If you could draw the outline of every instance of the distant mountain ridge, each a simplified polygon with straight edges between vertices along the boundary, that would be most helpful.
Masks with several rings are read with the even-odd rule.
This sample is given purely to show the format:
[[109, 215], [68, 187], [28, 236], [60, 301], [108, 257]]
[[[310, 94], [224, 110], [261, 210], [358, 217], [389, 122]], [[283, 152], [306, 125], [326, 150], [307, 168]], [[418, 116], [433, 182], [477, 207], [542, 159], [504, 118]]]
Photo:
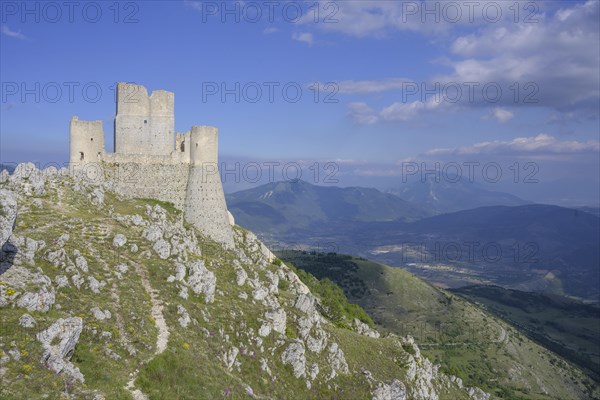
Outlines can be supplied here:
[[299, 181], [274, 183], [229, 195], [227, 199], [229, 208], [239, 224], [260, 234], [263, 239], [292, 248], [328, 248], [336, 251], [361, 256], [391, 265], [401, 266], [431, 282], [447, 287], [459, 287], [472, 284], [495, 284], [526, 291], [539, 291], [570, 295], [597, 301], [600, 297], [598, 286], [600, 257], [597, 244], [600, 240], [600, 219], [589, 212], [551, 205], [529, 204], [515, 206], [493, 205], [438, 215], [429, 212], [428, 207], [406, 201], [391, 194], [384, 194], [374, 189], [322, 187]]
[[291, 229], [310, 228], [318, 224], [340, 221], [362, 222], [377, 221], [392, 221], [396, 220], [411, 221], [432, 215], [425, 209], [391, 194], [387, 194], [371, 188], [352, 187], [346, 188], [318, 186], [301, 180], [274, 182], [254, 188], [226, 195], [228, 207], [240, 225], [258, 227], [261, 231], [281, 232]]
[[492, 191], [477, 183], [467, 181], [464, 177], [453, 182], [447, 179], [441, 179], [437, 181], [432, 177], [427, 177], [427, 179], [405, 184], [399, 187], [389, 189], [386, 193], [392, 193], [407, 201], [418, 204], [436, 214], [440, 214], [487, 206], [503, 205], [508, 206], [516, 206], [520, 205], [531, 204], [530, 202], [508, 193]]

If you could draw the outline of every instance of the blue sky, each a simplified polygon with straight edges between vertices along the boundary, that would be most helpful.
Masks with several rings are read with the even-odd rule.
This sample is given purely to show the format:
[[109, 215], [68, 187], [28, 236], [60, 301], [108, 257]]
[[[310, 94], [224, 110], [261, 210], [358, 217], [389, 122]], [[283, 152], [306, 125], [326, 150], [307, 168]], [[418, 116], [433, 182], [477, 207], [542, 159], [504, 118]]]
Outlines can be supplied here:
[[[0, 45], [0, 79], [2, 83], [0, 162], [66, 162], [68, 153], [68, 123], [73, 114], [82, 119], [102, 119], [109, 149], [115, 108], [112, 87], [118, 81], [137, 82], [150, 90], [163, 89], [175, 92], [176, 130], [186, 131], [193, 125], [214, 125], [220, 128], [220, 152], [222, 160], [261, 163], [265, 161], [297, 162], [304, 169], [318, 161], [320, 168], [328, 162], [336, 163], [339, 185], [375, 186], [383, 189], [402, 183], [402, 166], [412, 162], [429, 168], [467, 162], [500, 164], [504, 178], [498, 182], [483, 182], [532, 200], [565, 204], [598, 204], [600, 64], [599, 1], [487, 2], [463, 2], [359, 1], [320, 2], [318, 16], [313, 2], [272, 2], [270, 11], [266, 2], [181, 1], [119, 2], [81, 2], [71, 11], [61, 2], [2, 2]], [[509, 167], [517, 164], [520, 170], [527, 162], [536, 164], [536, 184], [515, 183]], [[221, 87], [235, 91], [238, 84], [239, 103], [233, 93], [221, 98]], [[303, 97], [292, 103], [299, 87]], [[255, 103], [257, 86], [263, 94]], [[275, 89], [269, 102], [269, 86]], [[320, 97], [313, 98], [318, 85]], [[216, 95], [206, 91], [217, 87]]]

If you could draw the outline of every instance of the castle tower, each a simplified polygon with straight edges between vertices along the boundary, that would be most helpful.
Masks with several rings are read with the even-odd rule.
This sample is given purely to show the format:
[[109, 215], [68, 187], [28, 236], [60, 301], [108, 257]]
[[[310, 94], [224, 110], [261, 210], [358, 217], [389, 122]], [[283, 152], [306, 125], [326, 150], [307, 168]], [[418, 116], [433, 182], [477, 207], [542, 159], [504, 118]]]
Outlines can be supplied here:
[[117, 113], [115, 119], [115, 153], [128, 154], [169, 155], [175, 148], [174, 105], [174, 93], [161, 90], [154, 91], [149, 97], [146, 87], [140, 85], [125, 83], [117, 83]]
[[230, 248], [234, 247], [233, 232], [231, 228], [223, 190], [218, 169], [218, 129], [210, 126], [194, 126], [191, 131], [190, 138], [190, 171], [186, 193], [185, 210], [185, 216], [186, 220], [215, 240]]
[[101, 120], [91, 121], [87, 121], [79, 120], [77, 116], [73, 116], [70, 122], [70, 166], [75, 171], [84, 169], [88, 165], [94, 164], [95, 168], [99, 170], [99, 164], [104, 154], [104, 134]]

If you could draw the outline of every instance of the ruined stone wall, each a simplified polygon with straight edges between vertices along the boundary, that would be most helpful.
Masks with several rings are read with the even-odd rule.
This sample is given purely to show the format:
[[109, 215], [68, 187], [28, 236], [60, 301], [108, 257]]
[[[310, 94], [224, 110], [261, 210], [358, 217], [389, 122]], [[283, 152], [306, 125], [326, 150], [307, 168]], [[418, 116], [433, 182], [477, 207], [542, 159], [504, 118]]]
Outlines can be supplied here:
[[141, 154], [168, 155], [174, 150], [175, 144], [174, 111], [174, 93], [161, 90], [154, 91], [149, 97], [146, 88], [140, 85], [121, 83], [117, 84], [117, 114], [115, 120], [115, 152], [125, 154]]
[[141, 198], [150, 198], [173, 203], [179, 209], [183, 211], [185, 207], [186, 191], [189, 175], [189, 163], [183, 153], [174, 153], [169, 156], [156, 156], [107, 153], [104, 157], [104, 168], [105, 180], [110, 182], [114, 191], [128, 197]]
[[78, 119], [78, 117], [73, 117], [70, 122], [70, 164], [74, 169], [79, 170], [83, 168], [86, 164], [99, 162], [104, 152], [104, 135], [102, 121], [83, 121]]
[[194, 126], [191, 131], [190, 140], [190, 171], [186, 193], [185, 208], [185, 216], [186, 220], [215, 240], [230, 247], [234, 247], [233, 232], [231, 228], [223, 190], [218, 169], [218, 131], [216, 127], [202, 126]]

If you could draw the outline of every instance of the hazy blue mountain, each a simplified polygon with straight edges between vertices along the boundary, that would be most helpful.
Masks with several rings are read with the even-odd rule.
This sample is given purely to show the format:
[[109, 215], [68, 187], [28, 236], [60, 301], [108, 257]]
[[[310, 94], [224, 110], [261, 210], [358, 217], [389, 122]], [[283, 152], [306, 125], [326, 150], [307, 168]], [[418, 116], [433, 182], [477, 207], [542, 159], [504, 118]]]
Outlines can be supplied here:
[[396, 266], [401, 266], [434, 283], [449, 287], [459, 287], [472, 284], [496, 284], [515, 289], [563, 294], [596, 300], [600, 299], [600, 290], [597, 283], [600, 279], [600, 219], [589, 212], [551, 205], [531, 204], [516, 206], [489, 206], [428, 217], [425, 209], [390, 194], [384, 194], [374, 189], [322, 187], [299, 181], [274, 183], [228, 195], [228, 205], [238, 224], [258, 233], [267, 242], [310, 247], [327, 246], [330, 250], [361, 256]]
[[464, 177], [456, 182], [451, 182], [447, 179], [441, 179], [437, 181], [432, 177], [428, 177], [427, 179], [414, 182], [407, 183], [399, 187], [394, 188], [387, 191], [407, 201], [418, 204], [437, 214], [452, 212], [486, 206], [500, 205], [513, 206], [528, 204], [530, 202], [508, 193], [492, 191], [479, 184], [469, 181]]
[[580, 207], [576, 207], [575, 209], [585, 212], [589, 213], [598, 217], [600, 217], [600, 207], [596, 206], [582, 206]]
[[396, 220], [409, 221], [432, 215], [425, 210], [394, 195], [380, 192], [376, 189], [355, 187], [344, 188], [317, 186], [301, 180], [270, 183], [254, 188], [226, 195], [228, 207], [236, 219], [236, 223], [264, 232], [276, 232], [281, 233], [299, 229], [312, 229], [323, 224], [338, 222], [392, 221]]
[[[410, 270], [435, 282], [451, 286], [479, 283], [494, 283], [524, 290], [546, 291], [598, 300], [600, 296], [598, 284], [600, 280], [600, 219], [592, 214], [558, 206], [534, 204], [514, 207], [498, 206], [480, 208], [435, 216], [410, 223], [373, 223], [345, 233], [351, 237], [361, 253], [393, 265], [428, 264], [426, 269], [417, 266], [409, 266]], [[435, 264], [451, 265], [456, 269], [436, 268]]]

